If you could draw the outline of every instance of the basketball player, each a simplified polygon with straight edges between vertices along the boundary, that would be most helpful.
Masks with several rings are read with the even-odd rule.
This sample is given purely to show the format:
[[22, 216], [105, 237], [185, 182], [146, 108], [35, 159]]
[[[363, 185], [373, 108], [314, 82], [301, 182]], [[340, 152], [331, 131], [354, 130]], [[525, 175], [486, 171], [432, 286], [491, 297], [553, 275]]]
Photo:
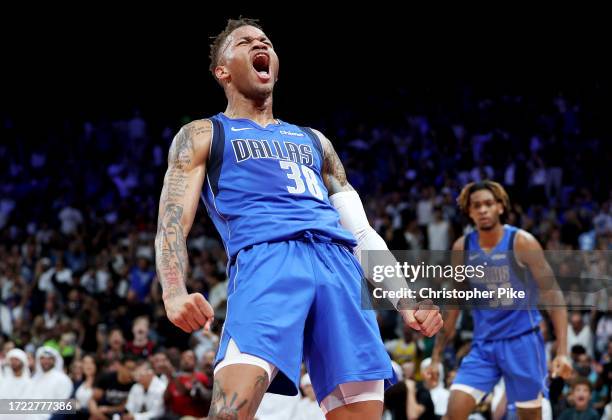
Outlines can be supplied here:
[[[254, 20], [230, 20], [211, 46], [211, 71], [224, 90], [228, 103], [226, 110], [208, 119], [195, 121], [183, 127], [173, 141], [160, 201], [156, 251], [158, 275], [162, 285], [165, 308], [170, 321], [187, 332], [208, 328], [213, 317], [213, 310], [200, 293], [187, 294], [185, 283], [188, 261], [185, 239], [193, 222], [200, 194], [213, 221], [223, 240], [228, 256], [228, 310], [215, 363], [214, 387], [209, 419], [252, 419], [265, 392], [296, 395], [302, 360], [306, 363], [317, 399], [328, 419], [375, 419], [381, 417], [384, 388], [395, 381], [390, 361], [381, 340], [374, 312], [360, 309], [363, 272], [353, 253], [363, 250], [387, 250], [385, 243], [369, 225], [359, 197], [347, 181], [344, 169], [329, 140], [318, 131], [298, 126], [273, 118], [272, 95], [280, 64], [271, 42]], [[438, 310], [422, 306], [400, 312], [406, 324], [430, 337], [441, 328], [442, 320]]]
[[[534, 305], [521, 307], [520, 303], [509, 299], [495, 299], [495, 303], [501, 305], [495, 309], [473, 308], [474, 334], [471, 351], [462, 361], [452, 386], [447, 415], [449, 419], [466, 419], [485, 394], [489, 393], [502, 376], [505, 382], [508, 403], [516, 406], [520, 419], [541, 419], [541, 409], [547, 371], [543, 339], [539, 329], [541, 315]], [[571, 372], [571, 365], [567, 353], [567, 314], [562, 296], [555, 286], [554, 274], [545, 259], [541, 246], [531, 234], [513, 226], [501, 224], [509, 208], [509, 197], [499, 182], [483, 181], [478, 183], [471, 183], [464, 187], [458, 199], [459, 207], [475, 225], [475, 231], [458, 239], [453, 246], [453, 251], [465, 251], [464, 263], [472, 266], [485, 265], [485, 282], [479, 283], [472, 278], [469, 286], [491, 290], [500, 287], [522, 290], [534, 301], [539, 292], [540, 301], [554, 304], [548, 311], [553, 324], [557, 341], [556, 356], [553, 362], [553, 375], [568, 378]], [[459, 309], [451, 309], [446, 312], [444, 326], [436, 338], [429, 374], [434, 372], [449, 339], [454, 335]]]

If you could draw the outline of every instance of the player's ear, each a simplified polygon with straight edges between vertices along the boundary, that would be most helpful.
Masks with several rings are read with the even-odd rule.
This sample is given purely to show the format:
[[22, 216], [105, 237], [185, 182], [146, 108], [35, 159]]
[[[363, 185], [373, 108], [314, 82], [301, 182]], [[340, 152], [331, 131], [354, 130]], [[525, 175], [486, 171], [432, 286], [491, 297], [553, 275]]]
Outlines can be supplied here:
[[229, 81], [231, 76], [230, 76], [229, 72], [226, 67], [222, 65], [217, 65], [214, 70], [215, 76], [220, 82], [225, 82]]

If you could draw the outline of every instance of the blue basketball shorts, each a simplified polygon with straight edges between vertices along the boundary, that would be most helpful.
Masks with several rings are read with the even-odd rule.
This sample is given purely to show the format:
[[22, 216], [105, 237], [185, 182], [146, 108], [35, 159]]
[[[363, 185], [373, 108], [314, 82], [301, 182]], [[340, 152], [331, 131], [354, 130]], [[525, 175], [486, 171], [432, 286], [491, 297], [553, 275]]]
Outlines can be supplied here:
[[397, 382], [390, 359], [383, 345], [374, 311], [361, 309], [361, 300], [363, 272], [358, 262], [348, 248], [323, 236], [306, 232], [304, 239], [259, 244], [240, 251], [229, 269], [227, 313], [215, 364], [223, 360], [230, 338], [234, 341], [240, 352], [256, 356], [274, 365], [279, 371], [268, 388], [268, 392], [286, 395], [297, 395], [302, 360], [306, 365], [319, 403], [341, 383], [384, 379], [386, 388]]
[[486, 394], [490, 392], [500, 379], [504, 379], [508, 403], [518, 405], [536, 400], [541, 396], [547, 397], [547, 387], [546, 383], [547, 371], [544, 342], [539, 330], [532, 331], [512, 338], [487, 341], [473, 341], [471, 350], [461, 363], [451, 389], [458, 389], [471, 394], [478, 401]]

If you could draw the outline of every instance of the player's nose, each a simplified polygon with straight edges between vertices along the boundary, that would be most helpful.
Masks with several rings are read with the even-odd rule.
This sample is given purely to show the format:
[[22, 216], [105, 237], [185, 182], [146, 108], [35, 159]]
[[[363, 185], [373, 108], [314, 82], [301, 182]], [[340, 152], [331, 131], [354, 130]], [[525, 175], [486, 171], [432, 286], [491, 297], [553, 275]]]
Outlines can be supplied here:
[[268, 49], [268, 45], [263, 42], [259, 40], [254, 40], [252, 48], [252, 50], [262, 50], [267, 51]]

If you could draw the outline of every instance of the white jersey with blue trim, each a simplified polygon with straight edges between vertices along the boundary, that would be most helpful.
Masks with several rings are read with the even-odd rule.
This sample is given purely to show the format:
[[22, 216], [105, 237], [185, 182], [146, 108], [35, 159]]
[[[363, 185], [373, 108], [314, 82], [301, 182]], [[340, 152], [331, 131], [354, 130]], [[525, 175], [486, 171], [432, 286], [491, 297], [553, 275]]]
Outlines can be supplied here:
[[525, 292], [525, 298], [520, 300], [512, 298], [505, 299], [497, 297], [483, 302], [490, 305], [492, 309], [486, 309], [480, 306], [471, 310], [474, 321], [474, 340], [496, 340], [514, 337], [538, 328], [541, 316], [536, 306], [538, 299], [539, 290], [529, 270], [520, 266], [516, 260], [513, 250], [515, 237], [519, 229], [509, 225], [504, 225], [504, 233], [502, 239], [490, 252], [486, 252], [480, 247], [478, 231], [473, 231], [465, 237], [464, 245], [466, 265], [474, 266], [481, 265], [485, 267], [484, 278], [470, 277], [470, 286], [483, 290], [493, 291], [497, 292], [499, 288]]
[[352, 249], [356, 244], [353, 235], [340, 225], [339, 215], [328, 199], [328, 192], [322, 180], [323, 152], [320, 140], [311, 129], [297, 126], [282, 121], [263, 127], [248, 119], [232, 119], [220, 113], [210, 118], [213, 129], [211, 147], [207, 164], [207, 173], [202, 197], [211, 218], [222, 238], [230, 262], [240, 250], [259, 243], [276, 242], [298, 238], [308, 231], [325, 236]]

